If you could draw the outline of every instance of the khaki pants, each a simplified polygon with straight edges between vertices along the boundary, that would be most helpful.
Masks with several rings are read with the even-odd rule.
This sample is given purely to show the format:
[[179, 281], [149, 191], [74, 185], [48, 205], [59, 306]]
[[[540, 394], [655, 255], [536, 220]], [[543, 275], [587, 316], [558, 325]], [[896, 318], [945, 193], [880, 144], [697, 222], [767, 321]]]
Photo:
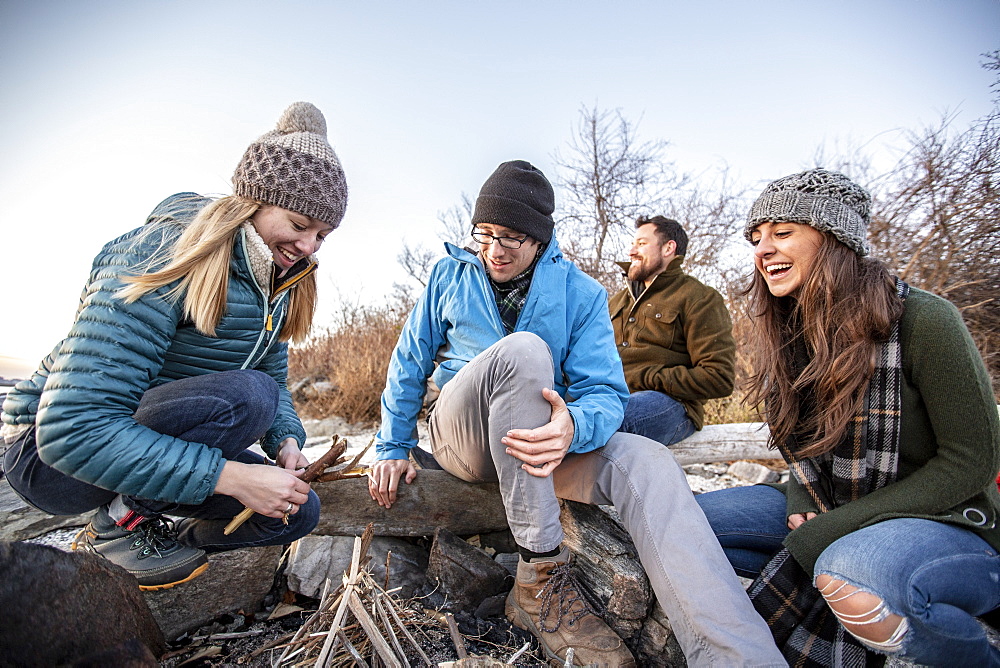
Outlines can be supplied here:
[[559, 521], [559, 498], [594, 504], [614, 505], [634, 542], [653, 589], [671, 624], [690, 665], [786, 665], [774, 644], [765, 622], [757, 615], [690, 490], [682, 470], [666, 447], [640, 436], [618, 432], [602, 447], [588, 453], [569, 454], [549, 478], [534, 477], [522, 470], [520, 461], [506, 454], [501, 438], [512, 428], [536, 428], [549, 422], [551, 408], [540, 392], [552, 384], [553, 364], [548, 346], [534, 334], [522, 332], [505, 337], [466, 365], [442, 390], [429, 422], [434, 456], [444, 469], [468, 482], [499, 481], [510, 528], [518, 545], [539, 553], [558, 548], [564, 536]]

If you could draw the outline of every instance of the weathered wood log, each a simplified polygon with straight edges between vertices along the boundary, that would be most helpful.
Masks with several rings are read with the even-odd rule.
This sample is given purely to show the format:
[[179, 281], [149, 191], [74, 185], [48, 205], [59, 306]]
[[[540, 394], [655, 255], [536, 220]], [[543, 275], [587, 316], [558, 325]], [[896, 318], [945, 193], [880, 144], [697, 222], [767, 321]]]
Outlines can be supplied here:
[[604, 619], [626, 642], [636, 655], [640, 665], [654, 668], [685, 665], [682, 651], [655, 597], [630, 537], [612, 516], [614, 510], [570, 501], [562, 501], [561, 520], [565, 534], [564, 542], [574, 554], [575, 564], [585, 585], [606, 607]]
[[683, 466], [694, 464], [745, 459], [769, 459], [780, 458], [780, 454], [775, 450], [771, 450], [767, 446], [769, 431], [763, 422], [708, 425], [688, 438], [669, 446], [677, 461]]
[[605, 619], [618, 634], [627, 640], [638, 634], [653, 602], [653, 594], [632, 542], [627, 533], [600, 507], [569, 501], [561, 501], [561, 521], [565, 534], [564, 544], [573, 552], [576, 566], [586, 584], [606, 607]]
[[323, 535], [355, 535], [363, 530], [368, 523], [373, 523], [376, 536], [432, 536], [436, 528], [442, 527], [458, 535], [469, 535], [505, 530], [507, 523], [498, 485], [494, 483], [474, 484], [464, 482], [444, 471], [432, 470], [421, 470], [412, 484], [400, 484], [396, 503], [388, 510], [376, 504], [368, 493], [368, 478], [352, 479], [313, 483], [313, 488], [320, 497], [322, 508], [319, 524], [313, 533]]

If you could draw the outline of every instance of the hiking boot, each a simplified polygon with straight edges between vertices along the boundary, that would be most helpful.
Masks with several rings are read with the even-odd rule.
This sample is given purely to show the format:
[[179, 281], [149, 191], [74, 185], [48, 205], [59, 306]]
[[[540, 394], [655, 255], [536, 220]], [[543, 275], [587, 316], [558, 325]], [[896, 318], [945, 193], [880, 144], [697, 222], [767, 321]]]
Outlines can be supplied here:
[[563, 549], [556, 557], [527, 561], [519, 559], [515, 585], [506, 599], [505, 614], [513, 625], [531, 632], [538, 638], [545, 653], [550, 661], [562, 666], [569, 649], [574, 649], [574, 666], [593, 665], [612, 668], [621, 667], [632, 668], [636, 665], [633, 657], [621, 639], [597, 614], [588, 600], [584, 590], [571, 571], [568, 547]]
[[138, 580], [140, 590], [151, 591], [166, 589], [195, 578], [208, 568], [207, 559], [203, 550], [183, 545], [176, 540], [176, 532], [171, 521], [161, 517], [147, 518], [130, 511], [126, 517], [117, 524], [109, 517], [105, 508], [101, 508], [87, 526], [78, 533], [71, 546], [75, 550], [86, 550], [94, 552], [126, 570]]

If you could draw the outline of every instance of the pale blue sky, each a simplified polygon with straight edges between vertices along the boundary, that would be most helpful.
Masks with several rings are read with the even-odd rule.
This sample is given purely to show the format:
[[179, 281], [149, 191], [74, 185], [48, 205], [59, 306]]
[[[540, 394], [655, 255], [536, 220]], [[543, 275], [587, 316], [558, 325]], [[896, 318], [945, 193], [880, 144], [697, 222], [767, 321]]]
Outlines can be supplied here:
[[620, 109], [639, 124], [640, 139], [667, 139], [679, 167], [695, 171], [726, 161], [739, 181], [756, 185], [807, 166], [820, 143], [869, 144], [874, 150], [953, 111], [961, 125], [989, 110], [991, 74], [980, 69], [981, 53], [1000, 47], [1000, 1], [794, 2], [228, 2], [0, 0], [0, 230], [8, 302], [0, 332], [0, 355], [39, 359], [66, 333], [92, 257], [104, 242], [138, 225], [157, 202], [174, 192], [228, 193], [231, 173], [248, 142], [271, 128], [286, 104], [304, 98], [323, 109], [352, 191], [347, 217], [321, 252], [321, 323], [337, 301], [337, 290], [377, 302], [403, 277], [394, 260], [403, 239], [435, 244], [437, 213], [457, 203], [463, 190], [473, 195], [498, 162], [523, 157], [554, 177], [551, 154], [568, 140], [581, 104]]

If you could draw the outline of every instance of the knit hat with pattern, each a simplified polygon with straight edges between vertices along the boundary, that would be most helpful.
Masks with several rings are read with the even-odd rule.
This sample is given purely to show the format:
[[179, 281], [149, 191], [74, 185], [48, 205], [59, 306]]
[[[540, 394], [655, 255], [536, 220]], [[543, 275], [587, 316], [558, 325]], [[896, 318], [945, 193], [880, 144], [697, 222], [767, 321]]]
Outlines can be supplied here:
[[325, 118], [318, 108], [308, 102], [295, 102], [286, 109], [279, 120], [276, 129], [263, 135], [248, 147], [233, 176], [234, 194], [276, 206], [315, 218], [334, 227], [338, 227], [345, 213], [348, 193], [344, 172], [337, 156], [327, 139], [327, 128]]
[[472, 220], [473, 226], [484, 224], [500, 225], [528, 235], [545, 244], [551, 239], [553, 229], [554, 193], [551, 185], [542, 172], [526, 161], [517, 160], [502, 163], [487, 180], [482, 187], [476, 202]]
[[870, 218], [871, 197], [867, 191], [839, 172], [816, 168], [775, 180], [767, 186], [751, 207], [745, 229], [745, 237], [750, 241], [752, 231], [761, 223], [791, 222], [807, 224], [818, 230], [829, 233], [861, 256], [867, 255], [869, 251], [866, 239]]

